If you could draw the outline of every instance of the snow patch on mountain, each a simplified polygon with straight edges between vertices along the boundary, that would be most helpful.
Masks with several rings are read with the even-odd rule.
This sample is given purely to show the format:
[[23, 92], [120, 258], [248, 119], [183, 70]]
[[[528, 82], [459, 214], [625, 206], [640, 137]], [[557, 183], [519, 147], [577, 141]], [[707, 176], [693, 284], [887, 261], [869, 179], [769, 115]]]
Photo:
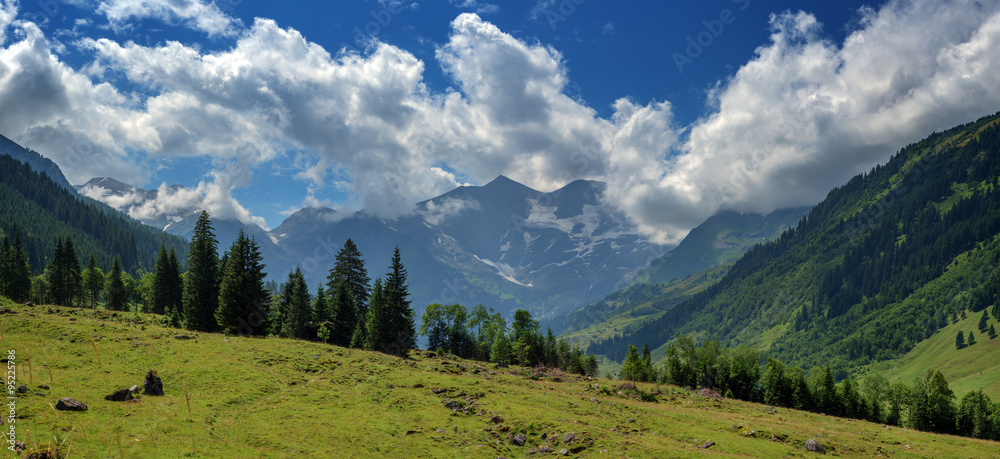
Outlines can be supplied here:
[[515, 269], [506, 263], [493, 262], [492, 260], [482, 258], [477, 255], [473, 255], [477, 260], [487, 265], [496, 270], [497, 274], [506, 280], [515, 284], [527, 287], [533, 287], [532, 283], [523, 283], [514, 278]]

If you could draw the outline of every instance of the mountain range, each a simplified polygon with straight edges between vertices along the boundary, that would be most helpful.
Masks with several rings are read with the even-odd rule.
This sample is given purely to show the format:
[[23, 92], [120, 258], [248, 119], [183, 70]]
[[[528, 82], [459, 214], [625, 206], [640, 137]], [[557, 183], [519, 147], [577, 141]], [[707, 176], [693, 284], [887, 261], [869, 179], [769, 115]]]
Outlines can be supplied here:
[[[259, 245], [271, 279], [280, 282], [296, 265], [302, 268], [310, 285], [324, 284], [335, 255], [347, 238], [352, 238], [364, 254], [371, 277], [380, 276], [387, 267], [393, 248], [399, 246], [409, 271], [413, 303], [418, 310], [431, 303], [485, 304], [507, 314], [520, 307], [560, 328], [559, 316], [626, 286], [640, 282], [662, 282], [730, 261], [756, 242], [764, 241], [799, 217], [801, 209], [776, 212], [768, 216], [724, 212], [697, 229], [677, 248], [655, 244], [634, 229], [625, 215], [601, 201], [605, 183], [580, 179], [552, 192], [539, 192], [501, 175], [485, 186], [465, 186], [416, 204], [412, 213], [393, 219], [376, 218], [365, 211], [341, 213], [325, 207], [306, 207], [294, 213], [272, 231], [234, 219], [212, 218], [220, 250], [226, 250], [241, 230], [255, 239]], [[96, 177], [82, 185], [70, 186], [55, 162], [0, 136], [0, 149], [44, 175], [79, 199], [97, 206], [103, 213], [114, 209], [167, 233], [189, 239], [201, 210], [194, 204], [177, 208], [170, 214], [147, 211], [160, 198], [158, 189], [147, 190], [107, 177]], [[167, 188], [172, 195], [184, 190], [181, 185]], [[41, 264], [46, 256], [44, 250], [37, 255]]]
[[[393, 248], [399, 246], [404, 264], [409, 269], [412, 301], [419, 308], [432, 303], [485, 304], [507, 313], [521, 307], [541, 318], [550, 318], [597, 299], [627, 284], [638, 270], [670, 248], [653, 243], [633, 229], [623, 214], [600, 201], [604, 183], [580, 180], [545, 194], [502, 176], [483, 186], [465, 186], [416, 204], [413, 213], [392, 219], [377, 218], [364, 211], [345, 213], [322, 207], [307, 207], [292, 214], [276, 228], [268, 232], [251, 223], [222, 219], [213, 220], [221, 252], [241, 230], [257, 239], [271, 278], [280, 281], [294, 266], [300, 266], [311, 286], [323, 283], [337, 253], [347, 239], [351, 237], [364, 255], [371, 277], [380, 276], [388, 266]], [[97, 198], [129, 214], [157, 198], [157, 190], [145, 190], [104, 176], [77, 187], [83, 194]], [[166, 232], [189, 238], [201, 209], [190, 208], [173, 215], [140, 216], [144, 223], [163, 228]]]

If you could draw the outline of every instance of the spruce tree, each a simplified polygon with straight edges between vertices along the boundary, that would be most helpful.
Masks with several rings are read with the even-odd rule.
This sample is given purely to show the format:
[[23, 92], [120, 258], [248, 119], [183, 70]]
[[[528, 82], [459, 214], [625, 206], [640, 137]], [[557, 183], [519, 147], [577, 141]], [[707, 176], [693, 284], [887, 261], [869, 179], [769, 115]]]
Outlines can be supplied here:
[[996, 332], [993, 324], [992, 323], [989, 327], [989, 329], [988, 334], [990, 339], [992, 339], [996, 338], [997, 334]]
[[367, 348], [381, 352], [386, 352], [386, 345], [390, 340], [390, 312], [385, 290], [381, 278], [377, 278], [374, 283], [366, 318], [366, 324], [368, 339]]
[[125, 285], [122, 276], [121, 266], [117, 256], [113, 260], [111, 273], [109, 274], [107, 282], [107, 309], [114, 311], [125, 311], [127, 307], [127, 302]]
[[53, 302], [62, 306], [71, 306], [81, 289], [82, 280], [79, 265], [71, 237], [67, 236], [65, 239], [57, 238], [53, 258], [49, 265], [49, 277]]
[[71, 236], [67, 235], [63, 245], [64, 253], [63, 252], [64, 259], [63, 263], [66, 268], [66, 289], [68, 296], [66, 306], [72, 305], [74, 299], [79, 299], [82, 295], [82, 272], [77, 254], [75, 248], [74, 242]]
[[169, 289], [171, 288], [170, 277], [172, 274], [169, 256], [164, 245], [161, 245], [156, 261], [154, 276], [152, 298], [152, 306], [150, 312], [156, 314], [165, 314], [168, 309], [168, 302], [170, 298], [170, 293]]
[[619, 380], [636, 381], [642, 381], [644, 377], [644, 372], [642, 360], [639, 355], [638, 351], [635, 346], [630, 344], [628, 347], [627, 355], [619, 372]]
[[355, 331], [357, 320], [357, 309], [349, 287], [346, 281], [342, 279], [336, 286], [333, 295], [333, 321], [334, 326], [331, 332], [331, 343], [340, 346], [346, 347], [350, 345]]
[[958, 331], [956, 336], [956, 340], [955, 344], [957, 349], [961, 349], [965, 347], [965, 342], [964, 335], [962, 331]]
[[988, 312], [984, 310], [980, 320], [978, 324], [978, 327], [981, 332], [985, 333], [988, 328]]
[[345, 281], [358, 310], [363, 316], [366, 311], [370, 293], [370, 282], [361, 253], [354, 242], [349, 238], [336, 256], [336, 262], [333, 268], [329, 271], [327, 286], [332, 295], [335, 292], [340, 281]]
[[282, 292], [280, 305], [282, 322], [280, 336], [308, 339], [307, 324], [309, 320], [311, 311], [309, 294], [306, 282], [300, 268], [296, 267], [294, 271], [290, 272]]
[[164, 313], [167, 317], [171, 326], [180, 327], [183, 317], [183, 308], [184, 282], [175, 250], [171, 247], [168, 260], [168, 272], [165, 279], [167, 287], [165, 292], [166, 298], [164, 302]]
[[32, 287], [31, 270], [28, 260], [27, 254], [22, 244], [20, 232], [15, 229], [14, 236], [14, 241], [7, 255], [6, 260], [8, 272], [7, 296], [14, 301], [20, 303], [28, 301]]
[[368, 349], [370, 346], [367, 331], [367, 322], [360, 315], [351, 338], [350, 347], [360, 349]]
[[407, 273], [401, 262], [400, 252], [397, 245], [394, 252], [389, 270], [386, 276], [385, 293], [389, 314], [389, 333], [388, 340], [381, 343], [382, 350], [393, 355], [405, 356], [409, 350], [415, 347], [415, 341], [416, 331], [413, 314], [410, 304], [407, 282]]
[[218, 306], [219, 290], [219, 284], [218, 280], [219, 264], [217, 249], [217, 242], [208, 212], [203, 211], [196, 223], [190, 244], [188, 256], [188, 270], [186, 274], [183, 295], [183, 312], [184, 326], [189, 329], [203, 331], [216, 331], [219, 327], [214, 315]]
[[311, 310], [311, 319], [314, 324], [320, 324], [324, 322], [332, 321], [333, 316], [333, 312], [331, 308], [332, 302], [328, 297], [327, 293], [323, 287], [319, 286], [315, 295], [314, 298]]
[[969, 333], [967, 342], [969, 346], [976, 344], [975, 335], [974, 337], [974, 332], [970, 331]]
[[82, 276], [83, 280], [84, 289], [86, 296], [90, 303], [90, 308], [96, 308], [99, 295], [104, 288], [105, 280], [103, 272], [96, 265], [95, 259], [92, 254], [89, 258], [87, 267], [84, 271]]
[[[225, 332], [252, 335], [267, 335], [267, 311], [270, 300], [270, 294], [264, 287], [265, 272], [259, 247], [256, 242], [241, 230], [228, 252], [219, 288], [218, 306], [214, 316], [219, 327]], [[302, 308], [307, 311], [309, 303], [307, 291], [306, 300]]]

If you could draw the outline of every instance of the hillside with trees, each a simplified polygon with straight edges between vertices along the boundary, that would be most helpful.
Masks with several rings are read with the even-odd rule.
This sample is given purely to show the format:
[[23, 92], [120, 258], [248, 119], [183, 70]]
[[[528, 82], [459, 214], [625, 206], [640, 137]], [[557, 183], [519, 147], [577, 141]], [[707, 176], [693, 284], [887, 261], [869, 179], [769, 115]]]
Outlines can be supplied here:
[[0, 235], [13, 241], [19, 239], [32, 274], [40, 274], [56, 254], [57, 239], [71, 237], [80, 258], [86, 260], [93, 256], [97, 266], [109, 271], [114, 258], [118, 257], [124, 271], [134, 273], [141, 269], [148, 271], [153, 270], [159, 246], [174, 248], [182, 256], [186, 255], [187, 245], [183, 239], [139, 223], [100, 203], [77, 195], [55, 182], [45, 173], [38, 172], [28, 164], [21, 162], [6, 154], [0, 154]]
[[701, 337], [717, 337], [724, 346], [747, 344], [763, 350], [763, 355], [809, 369], [824, 362], [839, 380], [860, 365], [901, 356], [962, 312], [997, 314], [1000, 213], [1000, 117], [995, 115], [930, 136], [899, 151], [887, 162], [835, 189], [798, 224], [773, 242], [757, 245], [738, 260], [721, 280], [673, 307], [654, 320], [591, 344], [589, 352], [623, 359], [627, 344], [661, 346], [685, 332]]

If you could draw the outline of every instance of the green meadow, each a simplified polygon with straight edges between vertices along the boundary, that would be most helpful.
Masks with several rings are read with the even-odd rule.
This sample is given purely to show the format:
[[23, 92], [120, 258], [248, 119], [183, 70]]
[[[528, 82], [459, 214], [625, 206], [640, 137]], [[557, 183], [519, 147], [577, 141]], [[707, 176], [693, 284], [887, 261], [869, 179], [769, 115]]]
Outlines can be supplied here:
[[[993, 442], [928, 433], [739, 401], [702, 396], [677, 387], [640, 384], [634, 389], [617, 387], [622, 382], [576, 376], [554, 370], [505, 367], [412, 351], [407, 359], [310, 342], [273, 338], [249, 338], [191, 332], [159, 326], [160, 316], [45, 306], [29, 307], [7, 304], [15, 312], [2, 314], [2, 345], [15, 351], [16, 381], [29, 389], [16, 399], [16, 435], [30, 453], [48, 453], [63, 457], [531, 457], [565, 454], [574, 457], [684, 457], [705, 455], [771, 457], [809, 456], [805, 441], [816, 438], [830, 454], [842, 456], [995, 457], [1000, 445]], [[124, 403], [104, 400], [115, 390], [143, 384], [145, 373], [152, 368], [162, 377], [165, 396], [140, 396]], [[84, 412], [55, 410], [58, 399], [69, 396], [88, 405]], [[960, 378], [947, 375], [959, 392]], [[514, 443], [517, 434], [524, 434], [524, 446]], [[6, 448], [2, 457], [18, 457]], [[699, 448], [710, 440], [715, 446]]]

